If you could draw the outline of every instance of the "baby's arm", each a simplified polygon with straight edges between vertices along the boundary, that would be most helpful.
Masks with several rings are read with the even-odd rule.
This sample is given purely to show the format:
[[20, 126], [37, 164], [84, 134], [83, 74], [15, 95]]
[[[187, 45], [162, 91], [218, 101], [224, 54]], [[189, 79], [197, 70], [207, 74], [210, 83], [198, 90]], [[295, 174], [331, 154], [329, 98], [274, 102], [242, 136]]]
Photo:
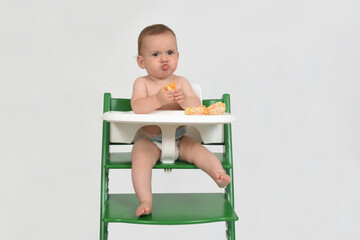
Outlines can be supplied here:
[[142, 114], [149, 113], [159, 108], [165, 104], [171, 103], [175, 101], [174, 100], [173, 94], [174, 90], [167, 90], [167, 91], [163, 88], [160, 89], [157, 94], [151, 95], [153, 96], [148, 96], [147, 91], [145, 80], [144, 78], [138, 78], [134, 83], [133, 88], [133, 92], [131, 100], [131, 104], [133, 112], [135, 113]]
[[182, 78], [181, 81], [182, 85], [181, 83], [182, 88], [176, 89], [175, 92], [174, 97], [176, 102], [184, 109], [185, 109], [188, 107], [193, 107], [202, 105], [200, 100], [196, 95], [193, 90], [190, 83], [184, 78]]

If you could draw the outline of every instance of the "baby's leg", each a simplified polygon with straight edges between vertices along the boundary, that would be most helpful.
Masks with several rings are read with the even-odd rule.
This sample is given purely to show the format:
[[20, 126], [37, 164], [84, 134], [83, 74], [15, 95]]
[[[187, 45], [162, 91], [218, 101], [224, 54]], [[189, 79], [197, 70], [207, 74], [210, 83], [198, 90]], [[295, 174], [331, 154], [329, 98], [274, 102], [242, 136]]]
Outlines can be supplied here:
[[152, 196], [151, 185], [152, 169], [155, 164], [160, 156], [160, 151], [158, 147], [150, 141], [145, 139], [139, 139], [134, 145], [132, 151], [132, 180], [134, 189], [140, 203], [139, 207], [136, 211], [136, 216], [146, 215], [152, 212]]
[[192, 137], [185, 136], [180, 140], [179, 147], [179, 159], [194, 164], [208, 174], [212, 178], [221, 189], [227, 186], [231, 180], [229, 176], [225, 172], [219, 160], [215, 155], [202, 145], [191, 138]]

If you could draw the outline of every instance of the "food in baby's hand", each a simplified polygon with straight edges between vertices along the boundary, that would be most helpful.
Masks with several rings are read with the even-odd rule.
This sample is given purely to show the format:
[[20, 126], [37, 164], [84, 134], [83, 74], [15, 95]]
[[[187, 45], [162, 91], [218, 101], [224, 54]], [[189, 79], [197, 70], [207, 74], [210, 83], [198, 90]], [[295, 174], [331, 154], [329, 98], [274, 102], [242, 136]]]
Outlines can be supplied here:
[[172, 84], [168, 84], [165, 86], [165, 90], [171, 90], [171, 89], [175, 90], [176, 89], [176, 85], [175, 80]]
[[204, 106], [200, 106], [196, 107], [189, 107], [185, 109], [185, 115], [203, 115], [206, 113], [204, 113], [206, 109], [206, 107]]
[[185, 115], [220, 115], [224, 114], [226, 107], [225, 108], [225, 103], [219, 102], [218, 102], [206, 108], [205, 106], [191, 107], [186, 108], [185, 111]]

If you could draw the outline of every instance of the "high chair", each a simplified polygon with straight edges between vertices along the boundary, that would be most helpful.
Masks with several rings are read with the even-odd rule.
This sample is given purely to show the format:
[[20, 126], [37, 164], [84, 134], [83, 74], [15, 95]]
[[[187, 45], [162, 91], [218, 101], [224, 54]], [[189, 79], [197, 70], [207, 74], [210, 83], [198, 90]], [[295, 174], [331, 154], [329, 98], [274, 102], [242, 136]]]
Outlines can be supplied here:
[[[137, 217], [135, 213], [139, 203], [135, 194], [109, 194], [109, 169], [131, 169], [131, 152], [110, 152], [110, 145], [132, 145], [136, 129], [147, 124], [142, 122], [142, 114], [131, 114], [130, 99], [112, 98], [110, 93], [104, 93], [104, 106], [102, 146], [100, 220], [100, 240], [106, 240], [108, 235], [108, 223], [122, 223], [168, 225], [174, 225], [208, 223], [222, 221], [226, 222], [226, 233], [227, 239], [235, 240], [235, 221], [239, 219], [234, 210], [234, 186], [231, 123], [209, 124], [195, 125], [189, 121], [188, 134], [200, 141], [205, 145], [222, 145], [224, 150], [220, 153], [213, 153], [218, 157], [227, 173], [231, 177], [231, 181], [225, 189], [224, 193], [154, 193], [152, 213], [145, 216]], [[163, 144], [163, 155], [153, 169], [198, 169], [193, 165], [179, 160], [174, 161], [172, 153], [174, 144], [169, 144], [165, 150]], [[230, 94], [224, 94], [221, 99], [207, 99], [202, 101], [204, 106], [208, 106], [219, 101], [225, 102], [226, 112], [230, 114]], [[119, 116], [127, 121], [132, 122], [131, 127], [120, 124], [117, 120]], [[184, 116], [183, 110], [179, 112], [176, 118], [183, 119], [182, 126], [186, 122], [189, 116]], [[163, 125], [169, 126], [166, 117], [160, 117]], [[200, 119], [211, 119], [211, 116], [191, 116]], [[212, 136], [214, 131], [221, 132], [220, 138]], [[163, 143], [166, 138], [172, 139], [172, 134], [163, 137]], [[221, 116], [219, 116], [216, 121], [222, 123]], [[151, 115], [145, 118], [148, 119], [155, 116]], [[225, 115], [222, 119], [229, 118]], [[198, 89], [197, 94], [201, 96]]]

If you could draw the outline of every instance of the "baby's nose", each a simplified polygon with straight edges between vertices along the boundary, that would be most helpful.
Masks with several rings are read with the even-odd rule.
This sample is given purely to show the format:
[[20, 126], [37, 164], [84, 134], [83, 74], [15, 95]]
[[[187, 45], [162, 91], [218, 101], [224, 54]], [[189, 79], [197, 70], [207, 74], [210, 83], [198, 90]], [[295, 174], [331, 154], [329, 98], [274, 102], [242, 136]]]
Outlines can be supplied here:
[[168, 59], [166, 55], [162, 55], [161, 60], [163, 62], [168, 61]]

